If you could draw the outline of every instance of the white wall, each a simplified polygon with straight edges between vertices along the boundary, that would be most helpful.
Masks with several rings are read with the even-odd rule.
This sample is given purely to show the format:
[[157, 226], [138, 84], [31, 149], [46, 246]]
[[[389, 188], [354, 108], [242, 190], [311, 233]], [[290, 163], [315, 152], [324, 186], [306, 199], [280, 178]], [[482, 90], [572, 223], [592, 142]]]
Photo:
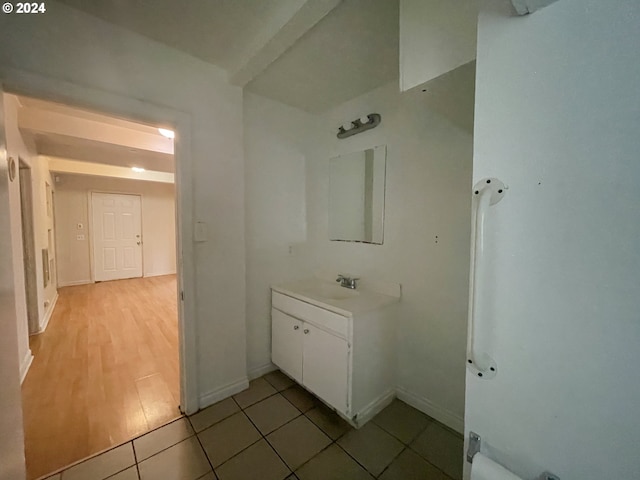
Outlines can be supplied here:
[[[308, 233], [313, 265], [366, 277], [402, 283], [403, 291], [397, 320], [398, 342], [398, 387], [403, 398], [454, 428], [461, 430], [464, 407], [464, 366], [469, 255], [472, 136], [424, 106], [420, 91], [399, 94], [397, 84], [393, 83], [361, 96], [330, 111], [322, 119], [322, 145], [307, 162], [307, 197]], [[385, 144], [387, 145], [384, 245], [376, 245], [328, 241], [328, 211], [329, 157]], [[342, 140], [335, 138], [339, 125], [373, 112], [382, 114], [382, 124], [373, 130]]]
[[306, 244], [307, 236], [305, 163], [315, 139], [320, 135], [317, 118], [305, 112], [259, 96], [244, 92], [244, 125], [246, 204], [247, 306], [247, 361], [250, 376], [255, 376], [271, 367], [271, 354], [270, 285], [305, 277], [310, 274]]
[[[50, 0], [45, 15], [0, 15], [0, 78], [10, 74], [17, 79], [15, 69], [55, 80], [60, 96], [74, 99], [84, 105], [106, 104], [107, 95], [136, 99], [182, 113], [190, 119], [189, 144], [181, 146], [179, 137], [177, 151], [189, 152], [191, 177], [179, 179], [194, 201], [181, 206], [185, 217], [204, 222], [208, 225], [209, 241], [188, 246], [193, 255], [195, 286], [185, 292], [188, 307], [195, 317], [186, 320], [196, 324], [198, 377], [198, 394], [203, 405], [246, 385], [244, 204], [244, 172], [242, 142], [242, 91], [227, 83], [225, 73], [219, 69], [162, 45]], [[133, 100], [125, 109], [139, 113], [135, 120], [143, 120], [152, 107], [139, 105]], [[190, 240], [193, 226], [188, 224], [182, 233]], [[27, 77], [35, 84], [40, 78]]]
[[481, 435], [488, 454], [525, 478], [534, 478], [547, 468], [564, 480], [635, 479], [640, 471], [638, 448], [640, 389], [639, 375], [640, 239], [640, 96], [637, 83], [640, 76], [640, 3], [635, 0], [561, 0], [527, 17], [513, 18], [508, 0], [484, 1], [479, 23], [474, 170], [474, 179], [495, 175], [511, 186], [505, 198], [491, 210], [488, 220], [488, 273], [481, 286], [486, 308], [481, 320], [493, 335], [488, 346], [498, 365], [498, 375], [490, 381], [467, 378], [466, 428]]
[[[92, 282], [92, 262], [91, 233], [92, 221], [89, 215], [89, 199], [91, 191], [106, 193], [128, 193], [141, 195], [142, 201], [143, 276], [146, 277], [176, 273], [175, 218], [175, 187], [171, 184], [81, 175], [56, 174], [57, 183], [55, 212], [59, 286], [75, 285]], [[77, 240], [77, 234], [84, 234], [85, 240]], [[83, 230], [77, 230], [78, 222], [83, 224]]]

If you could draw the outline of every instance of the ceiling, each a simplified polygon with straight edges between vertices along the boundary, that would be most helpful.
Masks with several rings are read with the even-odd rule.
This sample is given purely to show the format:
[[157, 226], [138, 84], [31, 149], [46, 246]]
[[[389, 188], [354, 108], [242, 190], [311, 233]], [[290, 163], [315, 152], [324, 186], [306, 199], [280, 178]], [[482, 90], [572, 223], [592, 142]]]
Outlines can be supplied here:
[[231, 82], [259, 94], [314, 113], [318, 113], [398, 78], [399, 0], [190, 0], [186, 2], [174, 0], [58, 0], [63, 3], [179, 50], [226, 70]]
[[267, 41], [276, 29], [280, 28], [290, 16], [290, 12], [295, 11], [305, 4], [304, 0], [136, 0], [57, 0], [60, 2], [84, 11], [97, 17], [187, 53], [195, 57], [218, 66], [228, 71], [233, 68], [237, 60], [247, 54], [254, 45]]
[[174, 172], [173, 141], [163, 137], [155, 127], [51, 102], [20, 96], [19, 100], [18, 123], [22, 133], [33, 140], [38, 154], [95, 163], [131, 168], [135, 166], [149, 171]]
[[131, 168], [138, 167], [150, 171], [157, 171], [170, 173], [174, 172], [173, 155], [143, 149], [124, 146], [112, 143], [102, 142], [71, 136], [41, 133], [36, 133], [33, 137], [39, 154], [56, 157], [79, 160], [84, 162], [97, 163]]
[[398, 78], [399, 66], [399, 6], [397, 0], [345, 0], [304, 35], [298, 42], [247, 85], [248, 90], [284, 103], [293, 105], [313, 113], [320, 113]]

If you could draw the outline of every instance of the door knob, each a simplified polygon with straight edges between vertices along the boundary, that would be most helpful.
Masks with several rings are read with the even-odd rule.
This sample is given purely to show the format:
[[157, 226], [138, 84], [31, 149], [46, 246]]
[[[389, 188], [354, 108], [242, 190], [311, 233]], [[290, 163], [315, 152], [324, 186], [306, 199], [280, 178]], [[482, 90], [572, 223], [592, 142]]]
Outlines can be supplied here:
[[139, 241], [138, 240], [137, 245], [141, 245], [141, 242]]

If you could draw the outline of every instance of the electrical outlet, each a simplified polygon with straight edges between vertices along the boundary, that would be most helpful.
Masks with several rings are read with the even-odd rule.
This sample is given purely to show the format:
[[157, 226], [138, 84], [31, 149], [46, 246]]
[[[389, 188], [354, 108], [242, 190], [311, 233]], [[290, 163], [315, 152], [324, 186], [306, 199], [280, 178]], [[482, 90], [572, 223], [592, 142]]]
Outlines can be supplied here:
[[85, 240], [85, 236], [83, 235], [77, 235], [76, 238], [78, 241], [82, 241]]

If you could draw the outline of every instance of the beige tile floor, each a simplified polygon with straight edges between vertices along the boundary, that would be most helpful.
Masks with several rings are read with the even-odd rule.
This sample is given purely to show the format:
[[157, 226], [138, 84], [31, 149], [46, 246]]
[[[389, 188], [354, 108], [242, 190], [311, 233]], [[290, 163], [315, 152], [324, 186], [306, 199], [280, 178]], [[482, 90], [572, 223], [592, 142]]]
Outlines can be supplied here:
[[383, 480], [461, 480], [463, 440], [461, 436], [397, 399], [365, 426], [356, 431], [319, 401], [280, 372], [274, 372], [251, 382], [249, 389], [203, 410], [190, 417], [185, 417], [76, 465], [48, 478], [52, 480], [251, 480], [353, 480], [377, 478]]

